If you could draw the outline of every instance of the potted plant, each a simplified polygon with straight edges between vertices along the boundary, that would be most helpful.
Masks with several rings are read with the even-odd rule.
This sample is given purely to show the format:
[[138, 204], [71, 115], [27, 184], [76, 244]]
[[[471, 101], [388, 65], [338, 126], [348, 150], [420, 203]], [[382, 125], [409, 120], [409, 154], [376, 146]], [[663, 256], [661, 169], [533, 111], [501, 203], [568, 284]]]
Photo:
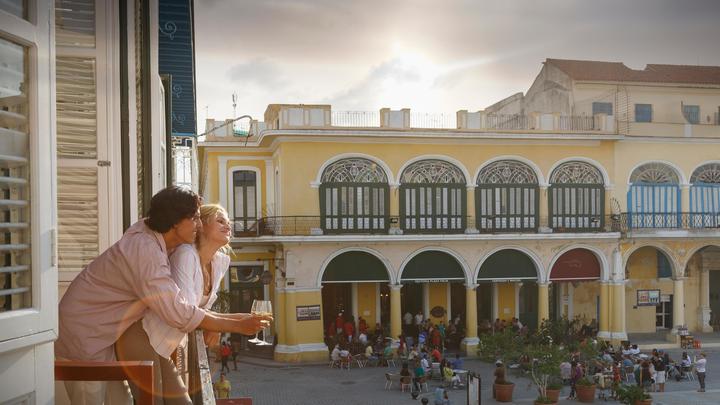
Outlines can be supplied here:
[[590, 403], [594, 402], [596, 387], [595, 382], [589, 377], [585, 376], [580, 379], [576, 384], [577, 399], [581, 402], [586, 403]]
[[538, 388], [538, 397], [534, 404], [553, 404], [557, 403], [559, 396], [561, 387], [554, 383], [560, 376], [560, 365], [568, 355], [563, 349], [556, 345], [550, 344], [532, 344], [527, 346], [525, 352], [531, 360], [530, 376], [533, 382]]
[[512, 396], [514, 387], [514, 383], [506, 380], [501, 383], [494, 383], [493, 388], [495, 392], [495, 398], [497, 402], [512, 402]]
[[648, 405], [652, 404], [652, 399], [650, 395], [644, 391], [642, 387], [637, 385], [623, 385], [618, 388], [618, 398], [621, 403], [628, 405]]

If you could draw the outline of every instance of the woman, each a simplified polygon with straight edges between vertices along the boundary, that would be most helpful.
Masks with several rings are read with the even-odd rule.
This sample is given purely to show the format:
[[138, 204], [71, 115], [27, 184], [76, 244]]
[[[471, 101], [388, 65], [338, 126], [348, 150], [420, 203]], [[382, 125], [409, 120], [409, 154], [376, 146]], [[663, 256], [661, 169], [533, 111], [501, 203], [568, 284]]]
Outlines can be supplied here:
[[[217, 299], [217, 294], [222, 278], [229, 268], [230, 258], [226, 253], [231, 234], [231, 226], [226, 211], [221, 205], [207, 204], [200, 207], [200, 219], [202, 226], [197, 235], [194, 246], [187, 244], [178, 246], [170, 257], [172, 276], [181, 290], [187, 291], [187, 298], [200, 307], [209, 309]], [[164, 322], [155, 312], [149, 311], [142, 322], [142, 327], [148, 336], [150, 343], [159, 356], [162, 397], [165, 404], [191, 404], [187, 389], [184, 385], [174, 364], [170, 358], [173, 352], [184, 343], [186, 334]], [[205, 333], [205, 339], [207, 346], [213, 346], [218, 343], [220, 335], [216, 333]], [[133, 343], [124, 335], [117, 344], [128, 347]]]

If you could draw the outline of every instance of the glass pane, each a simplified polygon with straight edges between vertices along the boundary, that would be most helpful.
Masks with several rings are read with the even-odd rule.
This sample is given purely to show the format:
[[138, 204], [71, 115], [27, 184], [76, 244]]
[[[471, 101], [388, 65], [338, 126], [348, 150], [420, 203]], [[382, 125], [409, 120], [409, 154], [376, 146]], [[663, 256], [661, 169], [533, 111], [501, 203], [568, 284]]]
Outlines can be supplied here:
[[246, 217], [244, 201], [245, 199], [245, 191], [243, 187], [234, 187], [234, 217], [237, 219]]
[[250, 186], [246, 188], [246, 192], [247, 210], [246, 217], [251, 218], [256, 218], [257, 214], [256, 199], [256, 192], [254, 186]]
[[91, 59], [58, 57], [56, 62], [57, 108], [57, 144], [58, 158], [97, 158], [97, 110], [95, 72], [95, 61]]
[[0, 0], [0, 10], [10, 13], [10, 14], [26, 20], [27, 20], [27, 0]]
[[61, 46], [95, 47], [95, 0], [55, 0], [55, 6], [56, 28], [56, 45]]
[[27, 90], [29, 86], [27, 79], [28, 58], [27, 49], [17, 44], [0, 38], [0, 261], [0, 312], [32, 307], [31, 284], [30, 219], [29, 168], [28, 130], [29, 110]]

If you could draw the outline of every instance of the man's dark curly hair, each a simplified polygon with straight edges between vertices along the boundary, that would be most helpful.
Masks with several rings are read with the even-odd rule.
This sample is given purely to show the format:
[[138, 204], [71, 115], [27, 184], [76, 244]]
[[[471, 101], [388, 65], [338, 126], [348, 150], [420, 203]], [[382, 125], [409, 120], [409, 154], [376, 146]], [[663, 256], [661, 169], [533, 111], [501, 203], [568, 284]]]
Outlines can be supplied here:
[[162, 233], [168, 232], [175, 225], [187, 218], [193, 218], [198, 212], [198, 210], [202, 203], [201, 197], [187, 187], [175, 186], [171, 186], [162, 190], [153, 196], [150, 203], [150, 207], [147, 215], [146, 224], [149, 228], [157, 232]]

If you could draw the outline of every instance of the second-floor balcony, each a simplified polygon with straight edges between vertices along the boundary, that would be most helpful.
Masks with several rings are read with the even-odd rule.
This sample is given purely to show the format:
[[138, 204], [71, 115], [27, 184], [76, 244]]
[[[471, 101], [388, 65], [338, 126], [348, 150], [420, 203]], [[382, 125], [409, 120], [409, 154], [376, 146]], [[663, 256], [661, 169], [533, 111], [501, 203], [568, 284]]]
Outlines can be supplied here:
[[320, 216], [284, 216], [264, 217], [259, 219], [246, 229], [235, 231], [234, 237], [259, 237], [345, 235], [441, 235], [464, 234], [502, 234], [515, 233], [530, 234], [563, 233], [642, 232], [649, 233], [662, 230], [720, 231], [720, 213], [623, 213], [614, 215], [596, 216], [571, 216], [546, 218], [534, 217], [487, 217], [477, 218], [470, 216], [454, 218], [430, 218], [414, 221], [410, 227], [408, 219], [397, 216], [386, 216], [380, 221], [375, 221], [377, 226], [372, 226], [373, 219], [356, 218], [352, 221], [341, 219], [333, 223]]

